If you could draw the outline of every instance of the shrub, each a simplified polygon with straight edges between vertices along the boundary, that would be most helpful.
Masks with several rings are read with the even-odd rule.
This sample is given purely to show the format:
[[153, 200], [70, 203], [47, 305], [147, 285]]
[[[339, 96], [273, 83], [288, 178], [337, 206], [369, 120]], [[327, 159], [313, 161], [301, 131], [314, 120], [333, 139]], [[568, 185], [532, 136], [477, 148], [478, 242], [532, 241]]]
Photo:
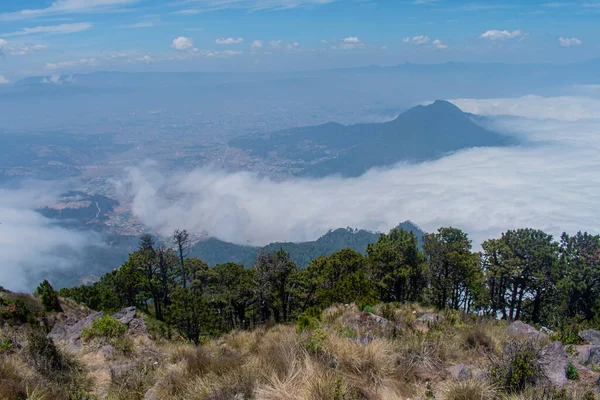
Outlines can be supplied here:
[[315, 329], [312, 334], [308, 339], [305, 346], [307, 350], [311, 353], [316, 353], [322, 351], [324, 343], [327, 338], [327, 334], [321, 329]]
[[565, 369], [566, 377], [570, 380], [577, 380], [579, 377], [579, 372], [572, 362], [569, 362], [566, 367]]
[[127, 332], [127, 326], [110, 316], [103, 316], [94, 320], [93, 321], [91, 327], [83, 329], [82, 334], [82, 339], [87, 340], [94, 338], [99, 338], [116, 339], [121, 337]]
[[315, 307], [310, 307], [303, 312], [298, 318], [297, 323], [297, 331], [301, 332], [308, 329], [313, 329], [317, 328], [321, 319], [321, 311], [318, 307], [314, 306]]
[[561, 342], [565, 345], [579, 345], [584, 343], [584, 340], [579, 336], [579, 332], [587, 328], [585, 326], [574, 321], [568, 321], [570, 322], [563, 323], [558, 331], [551, 334], [552, 340]]
[[367, 304], [363, 306], [362, 305], [361, 309], [363, 312], [374, 313], [375, 313], [375, 310], [371, 305]]
[[62, 311], [59, 299], [58, 294], [46, 279], [37, 288], [36, 292], [40, 297], [42, 305], [45, 311], [50, 312], [54, 311], [58, 312]]
[[526, 339], [522, 340], [512, 339], [504, 346], [500, 355], [491, 355], [491, 363], [490, 376], [494, 384], [503, 390], [510, 393], [517, 393], [540, 382], [545, 378], [544, 371], [544, 364], [542, 355], [542, 346], [536, 340], [530, 339]]
[[53, 378], [60, 380], [77, 368], [77, 364], [69, 357], [61, 352], [51, 339], [46, 336], [43, 332], [32, 330], [27, 336], [27, 344], [24, 350], [24, 354], [29, 364], [44, 377]]
[[14, 348], [15, 347], [13, 344], [12, 340], [7, 337], [5, 337], [0, 340], [0, 353], [6, 353], [11, 352]]

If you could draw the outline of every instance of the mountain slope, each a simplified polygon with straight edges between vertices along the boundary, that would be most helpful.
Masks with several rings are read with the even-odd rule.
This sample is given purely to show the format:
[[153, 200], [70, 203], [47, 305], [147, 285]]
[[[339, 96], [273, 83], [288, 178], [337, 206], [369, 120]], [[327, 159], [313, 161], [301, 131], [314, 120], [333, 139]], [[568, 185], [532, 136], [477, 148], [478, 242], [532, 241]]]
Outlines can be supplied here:
[[[345, 248], [350, 248], [365, 255], [368, 244], [374, 243], [378, 240], [381, 233], [349, 228], [340, 228], [328, 232], [317, 240], [313, 241], [296, 243], [288, 242], [278, 242], [269, 244], [261, 248], [232, 244], [213, 238], [206, 239], [195, 244], [191, 252], [191, 256], [198, 257], [212, 266], [218, 264], [233, 262], [244, 264], [248, 268], [252, 267], [259, 251], [263, 250], [268, 252], [277, 250], [281, 248], [290, 254], [291, 258], [300, 267], [306, 267], [310, 261], [320, 256], [326, 256]], [[418, 238], [419, 247], [421, 247], [424, 233], [418, 226], [409, 221], [405, 221], [396, 227], [411, 232]]]
[[320, 177], [332, 174], [340, 174], [344, 176], [359, 176], [370, 168], [389, 166], [401, 161], [410, 162], [419, 162], [435, 159], [452, 152], [472, 147], [506, 146], [513, 142], [511, 138], [489, 131], [473, 122], [471, 115], [464, 113], [457, 106], [445, 101], [437, 101], [430, 105], [413, 107], [392, 121], [384, 123], [361, 124], [346, 126], [335, 123], [330, 123], [318, 126], [293, 129], [258, 136], [254, 135], [237, 138], [230, 142], [231, 146], [244, 149], [259, 157], [276, 157], [293, 160], [300, 165], [300, 175]]

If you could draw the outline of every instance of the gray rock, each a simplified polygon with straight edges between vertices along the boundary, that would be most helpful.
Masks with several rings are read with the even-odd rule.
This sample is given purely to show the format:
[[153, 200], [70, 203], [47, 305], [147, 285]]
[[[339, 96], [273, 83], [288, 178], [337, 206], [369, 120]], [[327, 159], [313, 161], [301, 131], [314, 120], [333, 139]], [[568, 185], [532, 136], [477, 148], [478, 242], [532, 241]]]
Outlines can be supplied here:
[[583, 365], [587, 363], [589, 358], [591, 349], [597, 347], [593, 345], [565, 345], [565, 350], [570, 356], [573, 361]]
[[365, 345], [373, 341], [374, 340], [373, 336], [369, 333], [364, 333], [366, 334], [362, 334], [357, 340], [358, 343]]
[[81, 334], [84, 329], [89, 327], [92, 325], [92, 321], [103, 316], [103, 312], [99, 312], [90, 315], [82, 319], [77, 319], [72, 317], [65, 320], [54, 325], [51, 331], [47, 336], [53, 340], [67, 343], [72, 349], [76, 350], [81, 349]]
[[128, 332], [130, 335], [135, 336], [147, 335], [149, 334], [144, 320], [141, 318], [135, 318], [130, 321], [129, 325]]
[[115, 348], [111, 345], [109, 344], [108, 344], [101, 346], [99, 349], [105, 357], [109, 358], [113, 356], [115, 352]]
[[417, 318], [417, 321], [421, 323], [428, 324], [433, 324], [442, 322], [444, 319], [444, 317], [438, 314], [434, 313], [426, 313]]
[[361, 319], [374, 322], [380, 325], [385, 326], [390, 322], [386, 319], [382, 317], [372, 313], [368, 312], [363, 312], [361, 315]]
[[463, 364], [459, 364], [446, 368], [446, 370], [451, 377], [456, 381], [462, 381], [467, 380], [471, 378], [472, 374], [471, 368]]
[[126, 307], [128, 308], [124, 308], [115, 314], [112, 317], [118, 320], [122, 323], [125, 324], [129, 324], [136, 316], [136, 307]]
[[593, 347], [589, 349], [587, 360], [583, 363], [587, 366], [590, 367], [594, 367], [599, 365], [600, 363], [600, 347]]
[[579, 335], [582, 339], [593, 345], [600, 345], [600, 331], [591, 329], [588, 330], [580, 331]]
[[567, 381], [566, 373], [565, 370], [569, 361], [569, 356], [560, 342], [554, 342], [543, 349], [543, 353], [544, 373], [545, 375], [552, 385], [559, 386], [563, 386]]
[[506, 329], [506, 331], [512, 334], [522, 336], [527, 336], [543, 338], [547, 338], [548, 336], [546, 333], [540, 332], [532, 326], [522, 322], [523, 321], [515, 321], [509, 325]]

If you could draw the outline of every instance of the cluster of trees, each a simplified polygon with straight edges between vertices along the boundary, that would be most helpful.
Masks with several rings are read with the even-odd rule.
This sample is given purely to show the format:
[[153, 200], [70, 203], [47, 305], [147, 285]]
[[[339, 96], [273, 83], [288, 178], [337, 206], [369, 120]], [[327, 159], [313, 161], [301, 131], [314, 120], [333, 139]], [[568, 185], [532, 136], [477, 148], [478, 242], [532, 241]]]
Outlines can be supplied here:
[[60, 293], [98, 310], [114, 310], [127, 306], [140, 307], [190, 340], [198, 343], [203, 335], [214, 335], [234, 329], [245, 329], [268, 321], [289, 322], [311, 307], [324, 308], [335, 303], [420, 302], [442, 309], [447, 308], [508, 319], [520, 319], [553, 327], [572, 321], [592, 321], [600, 317], [600, 236], [585, 233], [563, 234], [558, 242], [550, 235], [539, 230], [525, 229], [506, 231], [500, 238], [488, 240], [482, 244], [482, 252], [473, 252], [471, 239], [459, 229], [448, 227], [424, 236], [421, 250], [417, 238], [410, 232], [397, 228], [368, 246], [365, 256], [349, 248], [315, 259], [305, 268], [298, 268], [285, 250], [258, 253], [253, 269], [232, 262], [210, 267], [199, 259], [188, 256], [191, 243], [187, 231], [175, 231], [172, 246], [157, 245], [150, 235], [142, 235], [138, 251], [132, 253], [122, 267], [106, 275], [92, 285], [63, 289]]

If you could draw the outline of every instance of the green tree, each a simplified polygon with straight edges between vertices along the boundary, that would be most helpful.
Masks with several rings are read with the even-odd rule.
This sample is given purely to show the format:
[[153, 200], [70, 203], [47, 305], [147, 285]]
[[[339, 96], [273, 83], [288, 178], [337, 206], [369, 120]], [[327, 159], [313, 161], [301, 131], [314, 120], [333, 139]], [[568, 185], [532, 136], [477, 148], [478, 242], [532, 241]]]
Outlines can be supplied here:
[[336, 303], [348, 303], [366, 301], [372, 301], [377, 295], [374, 286], [367, 276], [368, 266], [366, 258], [352, 249], [343, 249], [326, 257], [322, 256], [312, 261], [306, 269], [306, 276], [308, 284], [305, 290], [306, 296], [304, 308], [314, 305], [324, 308]]
[[217, 314], [221, 316], [223, 322], [228, 330], [248, 327], [248, 323], [247, 316], [249, 309], [255, 301], [254, 290], [256, 283], [255, 269], [245, 269], [243, 265], [234, 263], [217, 264], [212, 270], [209, 296], [211, 303], [216, 309]]
[[426, 275], [426, 264], [423, 254], [419, 251], [417, 238], [410, 232], [399, 229], [393, 229], [388, 235], [382, 234], [376, 243], [368, 245], [367, 249], [368, 259], [371, 269], [371, 275], [380, 292], [380, 300], [387, 302], [414, 302], [422, 299], [424, 290], [427, 286]]
[[450, 227], [439, 229], [437, 233], [428, 234], [424, 236], [423, 250], [427, 258], [432, 304], [441, 309], [448, 307], [457, 310], [462, 309], [468, 312], [481, 292], [483, 276], [479, 263], [479, 255], [471, 251], [472, 246], [471, 241], [465, 233], [459, 229]]
[[560, 280], [558, 284], [559, 292], [563, 294], [561, 301], [560, 314], [572, 319], [580, 319], [591, 320], [600, 316], [600, 236], [579, 232], [573, 236], [563, 233], [560, 242]]
[[44, 308], [44, 310], [49, 312], [54, 311], [58, 312], [62, 311], [59, 299], [58, 294], [47, 280], [44, 280], [37, 288], [36, 292], [40, 297], [42, 305]]
[[529, 229], [520, 229], [505, 231], [500, 239], [488, 240], [482, 244], [483, 252], [482, 258], [485, 274], [486, 283], [490, 298], [490, 311], [495, 314], [501, 313], [504, 318], [513, 319], [519, 319], [526, 316], [534, 322], [540, 322], [547, 316], [543, 314], [544, 308], [552, 303], [552, 297], [556, 292], [558, 257], [558, 244], [554, 242], [552, 236], [539, 230]]
[[281, 249], [273, 252], [261, 252], [257, 255], [257, 259], [254, 268], [256, 275], [256, 288], [259, 316], [261, 322], [265, 322], [273, 316], [276, 322], [288, 322], [290, 316], [292, 301], [292, 297], [295, 290], [295, 283], [292, 278], [297, 270], [296, 264], [290, 258], [289, 254]]

